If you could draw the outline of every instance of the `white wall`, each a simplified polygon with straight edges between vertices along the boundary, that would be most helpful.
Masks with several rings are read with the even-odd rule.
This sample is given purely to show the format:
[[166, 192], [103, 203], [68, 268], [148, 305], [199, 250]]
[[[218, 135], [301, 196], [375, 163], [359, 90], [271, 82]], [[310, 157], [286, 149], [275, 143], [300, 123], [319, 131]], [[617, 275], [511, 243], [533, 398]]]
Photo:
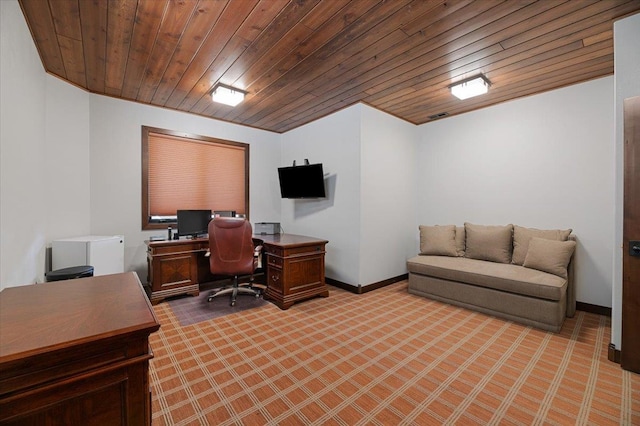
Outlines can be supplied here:
[[46, 213], [43, 218], [47, 220], [47, 244], [56, 239], [79, 235], [86, 235], [90, 233], [89, 205], [90, 201], [90, 167], [89, 146], [90, 128], [89, 105], [90, 94], [55, 77], [47, 75], [46, 108], [46, 118], [45, 175], [41, 184], [45, 188], [46, 194], [40, 204]]
[[420, 126], [422, 138], [418, 148], [418, 224], [462, 224], [466, 222], [490, 225], [513, 224], [544, 229], [557, 228], [572, 228], [578, 240], [575, 257], [577, 301], [610, 307], [612, 298], [612, 269], [611, 254], [613, 250], [613, 148], [613, 77], [606, 77]]
[[[285, 233], [307, 235], [328, 240], [325, 259], [327, 277], [355, 286], [359, 284], [360, 214], [360, 114], [362, 106], [356, 105], [288, 132], [282, 135], [281, 166], [290, 166], [295, 161], [301, 165], [306, 158], [311, 163], [322, 163], [327, 193], [327, 198], [319, 200], [299, 200], [281, 199], [281, 223]], [[277, 171], [274, 171], [277, 180]]]
[[613, 228], [615, 237], [613, 257], [613, 294], [611, 342], [620, 350], [621, 344], [622, 308], [622, 264], [623, 219], [624, 145], [623, 139], [624, 135], [623, 104], [624, 99], [640, 95], [640, 50], [638, 40], [640, 40], [640, 14], [636, 14], [627, 18], [614, 22], [615, 102], [614, 106], [615, 114], [615, 224]]
[[136, 270], [144, 283], [147, 273], [145, 240], [152, 235], [165, 235], [166, 231], [141, 231], [141, 129], [143, 125], [196, 134], [250, 144], [250, 220], [254, 222], [278, 220], [280, 213], [280, 201], [276, 171], [280, 160], [280, 134], [273, 133], [161, 108], [91, 94], [90, 167], [91, 182], [90, 186], [91, 198], [90, 205], [91, 233], [98, 235], [125, 235], [125, 270]]
[[361, 111], [361, 160], [360, 193], [361, 213], [359, 254], [360, 258], [359, 284], [365, 285], [378, 282], [407, 273], [406, 260], [416, 254], [413, 238], [417, 231], [414, 225], [416, 221], [416, 163], [415, 158], [419, 127], [362, 104]]
[[323, 163], [328, 194], [325, 200], [282, 200], [282, 223], [286, 232], [316, 236], [329, 240], [326, 257], [326, 276], [356, 287], [369, 285], [406, 273], [406, 259], [415, 253], [412, 238], [415, 220], [415, 146], [417, 139], [416, 126], [360, 103], [286, 133], [282, 137], [282, 166], [289, 166], [295, 159], [300, 165], [306, 157], [312, 163]]

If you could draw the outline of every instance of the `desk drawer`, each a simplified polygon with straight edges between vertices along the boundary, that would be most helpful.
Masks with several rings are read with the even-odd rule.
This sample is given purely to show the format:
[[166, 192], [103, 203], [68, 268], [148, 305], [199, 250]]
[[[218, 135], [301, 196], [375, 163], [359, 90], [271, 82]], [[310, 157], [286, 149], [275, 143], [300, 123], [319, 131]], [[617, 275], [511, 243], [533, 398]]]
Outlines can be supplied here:
[[269, 268], [267, 272], [267, 286], [281, 294], [283, 288], [282, 279], [282, 275], [281, 271], [277, 269]]
[[279, 267], [277, 268], [282, 268], [283, 263], [283, 259], [280, 257], [271, 256], [267, 256], [267, 264], [270, 266]]
[[282, 257], [284, 253], [284, 249], [279, 247], [270, 246], [266, 245], [268, 246], [265, 246], [265, 253], [269, 256], [277, 256]]

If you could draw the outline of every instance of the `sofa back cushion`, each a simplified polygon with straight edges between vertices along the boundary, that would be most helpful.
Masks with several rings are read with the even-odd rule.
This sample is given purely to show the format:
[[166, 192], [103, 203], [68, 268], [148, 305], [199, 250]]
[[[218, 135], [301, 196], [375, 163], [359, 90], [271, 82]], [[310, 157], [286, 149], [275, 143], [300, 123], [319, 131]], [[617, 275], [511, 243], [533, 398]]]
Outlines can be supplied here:
[[543, 238], [532, 237], [529, 242], [527, 254], [525, 258], [523, 266], [527, 268], [535, 269], [556, 275], [566, 279], [568, 277], [567, 268], [575, 249], [576, 245], [576, 241], [560, 241]]
[[502, 263], [511, 263], [512, 246], [513, 224], [502, 226], [487, 226], [471, 224], [465, 222], [465, 257], [481, 260], [485, 260]]
[[566, 241], [571, 233], [573, 229], [563, 230], [543, 230], [532, 228], [521, 227], [516, 225], [514, 226], [513, 249], [512, 263], [519, 265], [523, 265], [528, 250], [529, 242], [532, 238], [543, 238], [558, 241]]
[[456, 246], [456, 229], [455, 225], [439, 225], [431, 226], [419, 225], [420, 237], [420, 254], [425, 255], [458, 256]]

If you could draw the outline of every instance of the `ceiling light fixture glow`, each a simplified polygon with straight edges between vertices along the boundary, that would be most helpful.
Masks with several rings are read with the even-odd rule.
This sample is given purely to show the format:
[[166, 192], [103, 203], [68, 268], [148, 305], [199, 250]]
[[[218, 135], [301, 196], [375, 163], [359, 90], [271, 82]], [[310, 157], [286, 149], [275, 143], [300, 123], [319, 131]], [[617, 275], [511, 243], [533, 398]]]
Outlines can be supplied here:
[[487, 93], [491, 82], [482, 74], [475, 76], [461, 81], [450, 86], [451, 93], [458, 98], [462, 100], [472, 97]]
[[213, 101], [224, 104], [234, 107], [243, 101], [245, 96], [246, 92], [236, 88], [219, 83], [214, 87], [214, 88], [211, 94]]

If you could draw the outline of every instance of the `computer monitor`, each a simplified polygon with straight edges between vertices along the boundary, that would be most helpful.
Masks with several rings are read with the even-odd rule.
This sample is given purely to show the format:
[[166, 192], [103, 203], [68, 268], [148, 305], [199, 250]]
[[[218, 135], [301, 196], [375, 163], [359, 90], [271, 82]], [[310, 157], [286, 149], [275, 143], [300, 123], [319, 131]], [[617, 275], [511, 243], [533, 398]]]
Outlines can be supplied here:
[[204, 235], [208, 233], [208, 225], [211, 218], [211, 210], [178, 210], [177, 214], [178, 236], [187, 236], [192, 238], [196, 238], [200, 235]]

